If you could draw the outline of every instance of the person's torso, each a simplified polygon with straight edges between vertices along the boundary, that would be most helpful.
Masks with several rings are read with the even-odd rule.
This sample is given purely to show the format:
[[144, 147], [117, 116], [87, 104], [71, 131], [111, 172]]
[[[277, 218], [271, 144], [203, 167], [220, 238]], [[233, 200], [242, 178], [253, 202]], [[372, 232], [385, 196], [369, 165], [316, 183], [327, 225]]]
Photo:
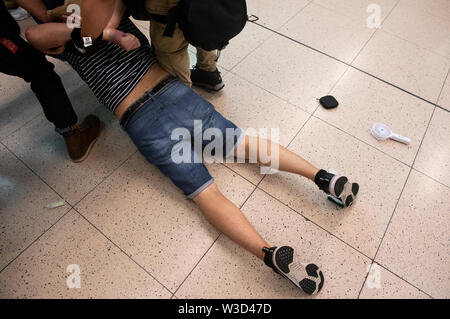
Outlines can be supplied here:
[[130, 51], [126, 51], [111, 42], [103, 41], [97, 44], [94, 52], [84, 55], [79, 54], [73, 50], [68, 49], [59, 57], [69, 63], [87, 84], [101, 103], [113, 112], [124, 98], [131, 92], [152, 65], [156, 63], [156, 57], [147, 39], [132, 22], [127, 18], [123, 18], [118, 29], [127, 33], [131, 33], [137, 37], [141, 44], [140, 48]]

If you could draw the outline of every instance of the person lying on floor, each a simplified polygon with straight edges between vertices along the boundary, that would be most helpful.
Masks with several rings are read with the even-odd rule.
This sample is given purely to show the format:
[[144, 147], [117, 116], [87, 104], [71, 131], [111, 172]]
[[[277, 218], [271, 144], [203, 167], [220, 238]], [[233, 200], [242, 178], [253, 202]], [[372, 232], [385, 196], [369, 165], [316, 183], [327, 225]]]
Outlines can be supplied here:
[[[358, 192], [358, 184], [349, 182], [347, 177], [334, 175], [324, 170], [320, 170], [299, 156], [273, 142], [260, 138], [245, 135], [242, 130], [215, 110], [214, 106], [178, 80], [168, 75], [166, 71], [160, 67], [146, 38], [128, 18], [123, 18], [119, 27], [120, 31], [133, 33], [140, 41], [141, 47], [133, 51], [123, 51], [111, 42], [99, 41], [91, 53], [82, 55], [72, 48], [69, 40], [71, 31], [65, 24], [51, 24], [32, 27], [27, 34], [34, 38], [34, 33], [47, 36], [53, 32], [56, 35], [66, 34], [61, 40], [61, 47], [67, 42], [65, 52], [58, 57], [71, 64], [97, 97], [119, 120], [121, 125], [135, 144], [143, 156], [166, 176], [196, 204], [210, 223], [238, 244], [262, 260], [277, 273], [289, 280], [307, 294], [316, 294], [323, 288], [324, 276], [318, 266], [312, 263], [302, 263], [293, 247], [280, 245], [276, 246], [269, 245], [244, 216], [240, 209], [222, 194], [202, 161], [191, 161], [197, 152], [192, 148], [192, 139], [202, 138], [213, 127], [223, 135], [223, 142], [217, 152], [237, 158], [248, 159], [255, 158], [260, 164], [268, 166], [277, 160], [279, 170], [290, 172], [310, 179], [324, 192], [340, 199], [346, 206], [350, 206]], [[271, 163], [264, 163], [262, 150], [265, 146], [270, 150], [277, 148], [279, 154], [278, 158], [273, 157]], [[180, 162], [176, 159], [180, 150], [190, 150], [187, 161]], [[189, 133], [179, 140], [180, 128]], [[204, 146], [211, 142], [201, 139]]]

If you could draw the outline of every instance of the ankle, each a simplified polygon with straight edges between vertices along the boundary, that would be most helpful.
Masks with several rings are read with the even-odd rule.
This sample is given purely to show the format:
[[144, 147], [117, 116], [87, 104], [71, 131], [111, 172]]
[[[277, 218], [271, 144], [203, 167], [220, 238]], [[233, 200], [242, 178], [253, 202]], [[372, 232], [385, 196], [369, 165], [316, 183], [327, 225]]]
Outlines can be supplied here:
[[335, 175], [328, 172], [322, 169], [321, 168], [314, 178], [314, 181], [315, 183], [319, 188], [320, 189], [327, 193], [330, 193], [329, 188], [331, 180]]
[[55, 126], [55, 131], [64, 137], [69, 137], [75, 134], [76, 132], [76, 125], [72, 125], [65, 128], [56, 128]]
[[264, 247], [262, 250], [264, 254], [264, 256], [263, 260], [266, 265], [271, 268], [274, 268], [274, 265], [272, 260], [273, 254], [276, 248], [277, 247], [268, 248], [270, 247]]

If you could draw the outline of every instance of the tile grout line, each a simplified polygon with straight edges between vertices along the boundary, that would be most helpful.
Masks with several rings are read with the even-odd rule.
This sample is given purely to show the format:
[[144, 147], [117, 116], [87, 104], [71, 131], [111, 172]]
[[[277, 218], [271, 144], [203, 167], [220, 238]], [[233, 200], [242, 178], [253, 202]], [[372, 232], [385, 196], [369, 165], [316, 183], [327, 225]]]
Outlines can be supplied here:
[[[450, 78], [450, 67], [449, 65], [449, 69], [445, 78], [442, 86], [438, 97], [436, 103], [436, 104], [439, 103], [440, 97], [441, 99], [442, 93], [443, 93], [447, 82]], [[450, 110], [449, 111], [450, 113]]]
[[58, 196], [65, 201], [68, 205], [72, 207], [72, 205], [60, 194], [51, 186], [36, 172], [30, 167], [18, 156], [11, 150], [2, 142], [0, 142], [1, 145], [23, 165], [30, 171], [42, 182], [54, 192]]
[[18, 253], [16, 257], [15, 257], [9, 262], [1, 269], [0, 270], [0, 274], [6, 269], [17, 259], [24, 253], [35, 243], [51, 229], [63, 218], [72, 210], [75, 208], [71, 207], [68, 210], [52, 224], [36, 238], [27, 246]]
[[[308, 114], [313, 114], [300, 106], [298, 105], [297, 105], [290, 101], [270, 91], [269, 91], [263, 87], [247, 79], [239, 74], [234, 72], [235, 71], [228, 71], [228, 73], [230, 73], [235, 76], [243, 80], [264, 91], [272, 96], [277, 98], [290, 105]], [[239, 64], [242, 62], [243, 62], [242, 60]]]
[[439, 57], [444, 59], [449, 60], [449, 57], [442, 54], [434, 51], [428, 48], [422, 46], [412, 41], [402, 37], [401, 36], [396, 34], [389, 31], [384, 30], [380, 29], [380, 31], [391, 36], [406, 42], [420, 49], [432, 54], [433, 55], [439, 56]]
[[[397, 38], [407, 42], [419, 48], [434, 54], [437, 55], [441, 56], [442, 58], [449, 59], [449, 56], [441, 55], [443, 54], [434, 51], [428, 48], [423, 47], [420, 45], [414, 42], [389, 31], [383, 30], [380, 27], [380, 31], [381, 31]], [[448, 21], [435, 16], [428, 13], [423, 12], [420, 14], [425, 15], [442, 21]], [[400, 4], [401, 0], [398, 0], [394, 7], [389, 13], [387, 17], [383, 20], [383, 22], [390, 16], [393, 10]]]
[[[274, 36], [274, 33], [271, 33], [270, 35], [259, 44], [252, 50], [236, 63], [229, 69], [226, 71], [230, 72], [236, 67], [242, 63], [245, 59], [258, 49], [271, 38]], [[220, 64], [217, 60], [217, 63], [220, 67]], [[224, 67], [222, 66], [221, 66], [222, 68]]]
[[[307, 3], [298, 11], [292, 16], [289, 18], [276, 29], [279, 30], [283, 28], [285, 26], [291, 21], [295, 18], [304, 10], [312, 4], [319, 5], [315, 3], [314, 0], [309, 0], [309, 2]], [[257, 19], [255, 22], [258, 21]]]
[[432, 299], [436, 299], [433, 296], [429, 295], [429, 294], [418, 287], [409, 282], [405, 279], [393, 272], [389, 269], [382, 265], [376, 262], [372, 262], [371, 266], [376, 263], [378, 265], [382, 268], [396, 277], [407, 283], [413, 287], [426, 295]]
[[430, 176], [418, 169], [414, 167], [412, 167], [412, 170], [417, 172], [423, 175], [434, 182], [446, 188], [449, 188], [450, 190], [450, 186], [448, 185], [446, 185], [441, 182]]
[[[374, 257], [372, 261], [372, 263], [371, 268], [375, 260], [384, 240], [385, 236], [386, 235], [392, 220], [398, 205], [403, 195], [404, 190], [411, 174], [414, 169], [414, 165], [421, 148], [424, 140], [427, 133], [433, 117], [435, 112], [436, 108], [434, 108], [429, 121], [421, 142], [417, 151], [406, 180], [403, 186], [403, 188], [398, 199], [390, 218], [384, 233], [381, 239]], [[358, 298], [359, 299], [367, 279], [369, 272], [368, 272], [361, 288]]]
[[359, 299], [370, 272], [370, 270], [377, 256], [378, 252], [382, 245], [385, 235], [386, 235], [396, 210], [401, 199], [412, 170], [412, 168], [410, 168], [406, 179], [398, 198], [395, 205], [388, 222], [386, 226], [385, 230], [378, 244], [378, 245], [377, 249], [373, 258], [371, 258], [371, 265], [369, 271], [367, 273], [360, 290], [358, 295], [358, 299]]
[[[424, 133], [422, 138], [422, 142], [420, 143], [412, 164], [410, 165], [381, 150], [356, 136], [353, 135], [319, 117], [318, 117], [313, 114], [312, 117], [316, 118], [316, 119], [321, 121], [328, 125], [329, 125], [347, 135], [370, 147], [376, 151], [377, 151], [394, 160], [401, 164], [402, 164], [420, 173], [429, 178], [435, 182], [447, 188], [450, 188], [450, 186], [446, 185], [416, 168], [414, 166], [415, 161], [422, 145], [424, 139], [428, 130], [428, 125]], [[430, 122], [432, 118], [433, 117], [435, 108], [432, 112], [431, 116], [430, 117]]]
[[112, 244], [117, 248], [130, 260], [140, 268], [152, 278], [159, 284], [166, 289], [172, 294], [174, 294], [171, 289], [167, 287], [162, 283], [154, 276], [141, 265], [136, 261], [124, 250], [110, 238], [104, 233], [95, 225], [87, 218], [74, 207], [73, 210], [83, 219], [97, 231]]
[[60, 220], [72, 210], [76, 210], [75, 206], [89, 194], [99, 185], [104, 182], [104, 180], [114, 173], [117, 169], [121, 167], [126, 161], [134, 155], [138, 151], [134, 151], [132, 155], [131, 155], [112, 172], [102, 180], [99, 184], [95, 186], [81, 199], [77, 203], [73, 205], [68, 202], [65, 198], [54, 189], [33, 170], [27, 165], [14, 153], [2, 142], [0, 140], [0, 144], [20, 162], [27, 168], [42, 182], [61, 198], [64, 200], [66, 204], [70, 207], [67, 212], [63, 214], [60, 218], [47, 229], [42, 232], [36, 239], [32, 241], [32, 243], [21, 250], [19, 254], [4, 267], [0, 270], [0, 274], [4, 270], [15, 260], [27, 250], [33, 244], [53, 227]]
[[[409, 172], [397, 201], [387, 225], [384, 233], [379, 243], [378, 247], [374, 256], [372, 260], [372, 264], [375, 262], [376, 258], [381, 247], [383, 243], [385, 237], [387, 233], [398, 206], [402, 198], [404, 191], [409, 180], [411, 174], [413, 170], [413, 167], [422, 146], [424, 140], [427, 133], [436, 109], [437, 108], [434, 108], [429, 121], [427, 127], [423, 136], [417, 152], [416, 153], [412, 166], [410, 168]], [[362, 286], [359, 294], [358, 297], [359, 298], [361, 294], [368, 276], [370, 272], [368, 272]]]
[[358, 137], [351, 134], [338, 127], [331, 123], [330, 123], [323, 119], [314, 115], [311, 116], [314, 117], [314, 118], [334, 128], [348, 136], [353, 138], [371, 148], [376, 151], [377, 151], [394, 160], [408, 167], [412, 167], [412, 165], [410, 165], [396, 158], [382, 150], [377, 148], [377, 147], [372, 145]]
[[24, 124], [17, 128], [12, 131], [3, 137], [2, 138], [0, 142], [3, 144], [4, 141], [11, 136], [23, 128], [38, 117], [44, 113], [41, 111], [32, 118], [24, 123]]
[[274, 200], [281, 204], [301, 217], [312, 224], [328, 234], [329, 235], [336, 239], [355, 251], [356, 252], [370, 260], [371, 260], [371, 257], [370, 257], [363, 252], [353, 246], [329, 231], [322, 226], [318, 224], [313, 220], [305, 216], [301, 213], [287, 204], [283, 202], [279, 199], [267, 191], [263, 189], [258, 187], [258, 189], [266, 194]]
[[263, 25], [256, 22], [251, 22], [261, 27], [271, 31], [280, 36], [291, 41], [301, 45], [323, 55], [324, 55], [336, 61], [346, 65], [353, 69], [354, 69], [365, 74], [386, 84], [402, 91], [425, 102], [441, 109], [449, 113], [450, 111], [441, 106], [430, 101], [420, 96], [398, 86], [381, 78], [359, 68], [337, 58], [318, 49], [316, 49], [311, 46], [299, 41], [292, 38], [277, 31], [271, 29]]
[[375, 30], [370, 37], [365, 43], [362, 47], [358, 52], [350, 63], [352, 66], [355, 61], [360, 55], [362, 51], [366, 48], [369, 43], [373, 38], [377, 32], [381, 30], [381, 27], [383, 24], [389, 17], [398, 5], [400, 2], [400, 0], [397, 0], [397, 1], [393, 7], [385, 17], [382, 22], [380, 28], [376, 28]]
[[222, 234], [222, 232], [219, 232], [219, 233], [215, 239], [212, 243], [206, 250], [204, 253], [195, 264], [183, 280], [178, 286], [176, 290], [173, 293], [174, 297], [175, 295], [192, 273], [200, 263], [206, 255], [211, 249]]
[[[428, 122], [427, 128], [426, 129], [423, 135], [421, 142], [417, 151], [414, 158], [413, 162], [411, 166], [411, 169], [413, 169], [418, 156], [421, 150], [422, 146], [427, 134], [435, 113], [436, 112], [436, 108], [435, 107], [432, 113]], [[428, 176], [425, 174], [424, 174], [424, 175]]]
[[119, 165], [107, 175], [100, 181], [91, 189], [81, 198], [76, 202], [73, 205], [74, 208], [81, 202], [89, 195], [99, 186], [106, 180], [111, 176], [119, 169], [139, 151], [136, 149]]

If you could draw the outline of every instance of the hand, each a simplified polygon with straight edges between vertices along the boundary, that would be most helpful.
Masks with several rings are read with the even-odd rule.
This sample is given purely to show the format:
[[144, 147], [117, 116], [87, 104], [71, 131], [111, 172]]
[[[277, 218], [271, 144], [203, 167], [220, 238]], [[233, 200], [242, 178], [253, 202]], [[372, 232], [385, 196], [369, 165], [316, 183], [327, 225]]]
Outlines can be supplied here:
[[103, 32], [103, 39], [107, 41], [111, 42], [119, 46], [123, 49], [127, 51], [130, 51], [139, 48], [141, 45], [139, 39], [132, 34], [128, 33], [125, 33], [119, 30], [111, 28], [106, 28]]

